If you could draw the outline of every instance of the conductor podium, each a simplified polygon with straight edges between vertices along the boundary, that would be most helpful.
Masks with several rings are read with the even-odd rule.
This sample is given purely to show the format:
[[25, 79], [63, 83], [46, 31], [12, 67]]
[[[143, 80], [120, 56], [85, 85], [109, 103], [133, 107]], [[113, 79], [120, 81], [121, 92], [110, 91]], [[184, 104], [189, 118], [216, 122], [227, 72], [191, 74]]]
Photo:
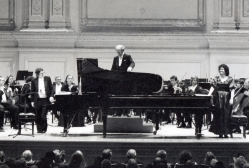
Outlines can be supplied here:
[[[138, 117], [140, 116], [129, 117], [123, 116], [121, 117], [110, 117], [108, 118], [108, 122], [106, 126], [106, 129], [107, 133], [152, 133], [153, 131], [153, 124], [143, 122], [143, 118]], [[98, 123], [94, 125], [94, 131], [95, 133], [99, 132], [103, 132], [103, 123]]]

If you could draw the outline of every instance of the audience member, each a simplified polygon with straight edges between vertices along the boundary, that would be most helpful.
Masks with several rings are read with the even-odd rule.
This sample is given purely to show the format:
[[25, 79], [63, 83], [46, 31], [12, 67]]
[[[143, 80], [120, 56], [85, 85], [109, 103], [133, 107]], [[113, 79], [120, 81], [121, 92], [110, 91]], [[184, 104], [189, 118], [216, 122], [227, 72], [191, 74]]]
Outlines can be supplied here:
[[179, 158], [179, 163], [181, 164], [185, 164], [187, 162], [192, 160], [192, 156], [191, 152], [187, 150], [184, 150], [180, 153]]
[[215, 165], [215, 167], [213, 168], [225, 168], [224, 163], [222, 161], [218, 161]]
[[217, 165], [215, 164], [219, 161], [216, 159], [212, 159], [210, 162], [210, 166], [213, 168]]
[[167, 154], [165, 150], [158, 150], [158, 153], [157, 151], [156, 156], [161, 158], [162, 162], [166, 164], [167, 166]]
[[24, 158], [25, 162], [28, 163], [34, 163], [34, 161], [32, 159], [33, 154], [32, 153], [30, 150], [25, 150], [22, 154], [22, 158]]
[[245, 163], [243, 166], [243, 168], [249, 168], [249, 163]]
[[247, 163], [246, 159], [242, 156], [239, 156], [239, 157], [235, 159], [234, 164], [234, 168], [243, 168], [243, 165]]
[[101, 168], [111, 168], [111, 161], [107, 159], [104, 159], [101, 164]]
[[66, 155], [64, 150], [60, 151], [57, 149], [56, 149], [53, 151], [55, 155], [55, 164], [65, 163], [66, 162], [65, 158], [65, 154]]
[[3, 151], [0, 151], [0, 163], [4, 163], [5, 161], [5, 155]]
[[210, 163], [212, 159], [216, 159], [215, 155], [211, 152], [207, 152], [205, 156], [205, 165], [210, 165]]
[[74, 153], [73, 154], [70, 161], [68, 165], [69, 168], [85, 168], [85, 162], [83, 154], [81, 151], [78, 150]]
[[138, 167], [137, 163], [135, 159], [129, 159], [127, 163], [126, 168], [138, 168]]
[[9, 168], [7, 165], [3, 164], [4, 165], [0, 165], [0, 168]]

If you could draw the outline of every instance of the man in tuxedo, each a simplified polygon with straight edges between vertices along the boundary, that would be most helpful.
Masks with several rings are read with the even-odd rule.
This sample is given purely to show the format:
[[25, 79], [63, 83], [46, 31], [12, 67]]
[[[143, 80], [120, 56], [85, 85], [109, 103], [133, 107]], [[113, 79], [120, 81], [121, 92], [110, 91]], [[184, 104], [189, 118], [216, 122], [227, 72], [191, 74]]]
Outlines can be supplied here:
[[8, 110], [10, 112], [11, 120], [11, 125], [13, 129], [18, 129], [17, 123], [19, 111], [19, 108], [15, 105], [12, 102], [10, 98], [11, 98], [11, 92], [10, 88], [7, 88], [4, 86], [5, 80], [1, 75], [0, 77], [0, 132], [3, 132], [3, 122], [4, 110]]
[[47, 105], [49, 105], [50, 104], [49, 99], [51, 95], [53, 89], [52, 85], [51, 78], [47, 76], [44, 76], [44, 72], [42, 68], [37, 68], [35, 72], [36, 76], [31, 82], [31, 92], [34, 94], [31, 94], [31, 103], [33, 107], [35, 107], [36, 114], [36, 118], [37, 132], [40, 133], [45, 133], [47, 130], [47, 117], [46, 119], [47, 111]]
[[[115, 47], [116, 53], [117, 51], [118, 56], [114, 57], [112, 66], [111, 70], [114, 71], [127, 72], [131, 72], [135, 66], [135, 63], [130, 55], [124, 53], [125, 47], [122, 45], [118, 45]], [[113, 116], [121, 116], [123, 111], [121, 108], [120, 110], [116, 110], [116, 114]], [[127, 114], [127, 117], [130, 117], [130, 114], [125, 110]]]
[[115, 47], [116, 53], [117, 51], [118, 56], [114, 57], [112, 66], [111, 70], [116, 71], [127, 72], [131, 72], [135, 66], [135, 63], [130, 55], [124, 53], [125, 47], [122, 45], [118, 45]]

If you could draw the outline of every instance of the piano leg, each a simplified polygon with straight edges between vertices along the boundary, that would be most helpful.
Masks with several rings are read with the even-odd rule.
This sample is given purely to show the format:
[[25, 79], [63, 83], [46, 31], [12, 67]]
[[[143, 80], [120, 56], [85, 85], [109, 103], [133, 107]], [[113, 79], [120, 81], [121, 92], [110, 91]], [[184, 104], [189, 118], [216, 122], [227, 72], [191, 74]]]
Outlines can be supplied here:
[[107, 119], [107, 115], [103, 115], [102, 117], [103, 125], [103, 138], [106, 138], [106, 131]]

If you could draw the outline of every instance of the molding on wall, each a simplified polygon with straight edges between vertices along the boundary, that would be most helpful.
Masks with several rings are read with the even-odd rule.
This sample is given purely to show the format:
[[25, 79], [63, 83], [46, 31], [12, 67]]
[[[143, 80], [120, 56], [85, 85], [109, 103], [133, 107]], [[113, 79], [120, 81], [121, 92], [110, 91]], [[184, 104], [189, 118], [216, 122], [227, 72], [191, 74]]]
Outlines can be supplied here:
[[88, 18], [87, 11], [89, 10], [88, 7], [88, 3], [87, 5], [88, 0], [81, 0], [81, 4], [82, 8], [81, 7], [82, 13], [81, 11], [82, 17], [82, 21], [81, 26], [91, 27], [95, 26], [94, 27], [98, 26], [103, 27], [184, 27], [203, 27], [205, 23], [205, 5], [204, 0], [197, 0], [198, 4], [196, 11], [198, 14], [198, 18], [196, 19], [166, 19], [168, 18], [162, 19], [124, 19], [116, 18], [112, 19], [100, 18]]

